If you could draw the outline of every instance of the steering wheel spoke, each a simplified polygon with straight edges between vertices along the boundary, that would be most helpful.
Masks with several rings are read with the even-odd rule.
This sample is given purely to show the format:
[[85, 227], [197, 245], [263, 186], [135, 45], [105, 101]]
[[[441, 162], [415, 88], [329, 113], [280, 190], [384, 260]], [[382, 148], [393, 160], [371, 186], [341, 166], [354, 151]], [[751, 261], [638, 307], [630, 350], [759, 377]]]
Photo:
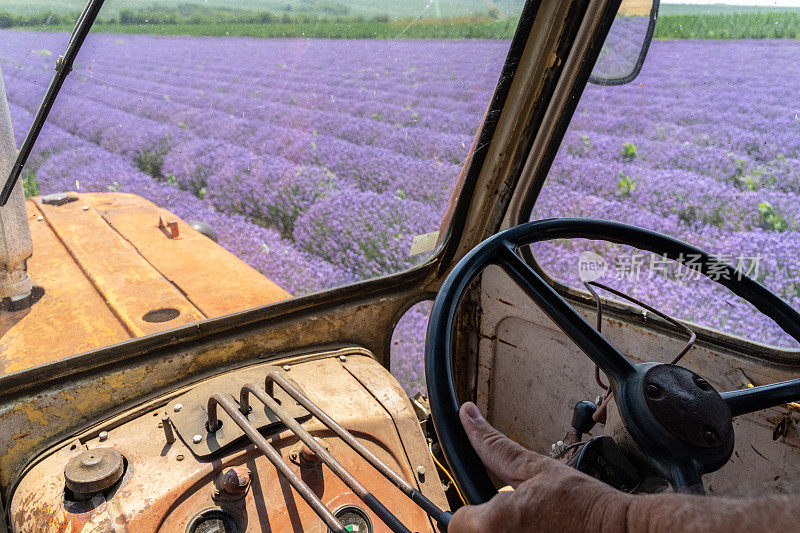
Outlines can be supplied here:
[[554, 322], [586, 355], [610, 376], [613, 381], [619, 382], [634, 372], [634, 365], [592, 326], [529, 265], [515, 252], [511, 245], [508, 244], [500, 247], [497, 259], [497, 263], [513, 280]]
[[733, 417], [752, 412], [800, 400], [800, 378], [766, 385], [721, 393], [721, 397], [727, 404]]
[[669, 465], [669, 471], [670, 481], [675, 492], [694, 494], [706, 494], [702, 480], [702, 475], [697, 464], [691, 460], [686, 461]]

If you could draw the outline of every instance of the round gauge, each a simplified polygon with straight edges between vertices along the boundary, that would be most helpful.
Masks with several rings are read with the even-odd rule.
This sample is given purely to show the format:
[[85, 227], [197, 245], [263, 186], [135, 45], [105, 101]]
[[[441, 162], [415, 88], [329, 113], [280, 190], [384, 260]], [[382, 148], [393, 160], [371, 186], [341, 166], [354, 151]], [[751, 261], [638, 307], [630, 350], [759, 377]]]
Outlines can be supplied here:
[[345, 528], [348, 531], [352, 533], [373, 533], [372, 524], [366, 512], [357, 506], [346, 506], [339, 509], [335, 514], [336, 517]]
[[238, 533], [238, 528], [235, 521], [231, 515], [225, 511], [220, 509], [209, 509], [198, 514], [190, 523], [187, 529], [187, 533]]

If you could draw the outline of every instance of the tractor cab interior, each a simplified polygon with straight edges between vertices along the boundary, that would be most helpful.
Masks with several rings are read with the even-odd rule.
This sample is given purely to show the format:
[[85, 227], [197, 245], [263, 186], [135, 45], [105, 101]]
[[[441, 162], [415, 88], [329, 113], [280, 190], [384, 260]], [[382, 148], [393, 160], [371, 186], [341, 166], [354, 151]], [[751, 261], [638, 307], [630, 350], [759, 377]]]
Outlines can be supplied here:
[[[486, 16], [460, 18], [439, 1], [386, 18], [338, 13], [336, 1], [324, 6], [331, 18], [289, 10], [282, 16], [229, 8], [121, 9], [91, 0], [79, 17], [53, 12], [41, 22], [26, 15], [0, 32], [0, 157], [3, 272], [0, 335], [0, 532], [87, 531], [242, 532], [445, 531], [457, 508], [490, 500], [503, 487], [484, 470], [457, 418], [460, 404], [473, 400], [493, 425], [516, 441], [629, 493], [683, 492], [723, 495], [794, 491], [800, 476], [800, 313], [800, 202], [800, 139], [796, 105], [800, 84], [778, 84], [782, 70], [800, 64], [800, 45], [779, 39], [722, 41], [673, 38], [658, 0], [532, 0], [497, 6]], [[206, 16], [230, 21], [214, 37]], [[367, 26], [384, 40], [354, 40]], [[445, 30], [462, 39], [425, 37]], [[61, 17], [76, 28], [48, 27]], [[289, 35], [310, 28], [320, 37]], [[341, 33], [325, 40], [327, 23]]]

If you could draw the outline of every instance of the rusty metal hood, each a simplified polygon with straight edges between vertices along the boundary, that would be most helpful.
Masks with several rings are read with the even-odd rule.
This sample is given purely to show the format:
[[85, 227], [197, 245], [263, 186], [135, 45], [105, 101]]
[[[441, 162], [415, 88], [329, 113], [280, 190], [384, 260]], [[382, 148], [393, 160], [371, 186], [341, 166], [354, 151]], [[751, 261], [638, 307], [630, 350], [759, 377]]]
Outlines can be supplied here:
[[171, 213], [136, 195], [124, 193], [71, 193], [66, 203], [45, 203], [40, 196], [27, 201], [27, 209], [34, 242], [34, 254], [27, 265], [35, 288], [35, 303], [28, 309], [0, 313], [0, 376], [115, 343], [290, 298], [289, 293]]

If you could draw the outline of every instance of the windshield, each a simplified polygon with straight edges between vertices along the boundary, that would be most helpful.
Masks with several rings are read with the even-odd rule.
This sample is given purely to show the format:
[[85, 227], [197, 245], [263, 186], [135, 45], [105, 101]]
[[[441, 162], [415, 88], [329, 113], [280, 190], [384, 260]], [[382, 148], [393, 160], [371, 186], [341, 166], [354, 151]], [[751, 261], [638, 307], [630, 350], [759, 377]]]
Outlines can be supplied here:
[[[633, 83], [617, 87], [587, 86], [531, 217], [580, 217], [619, 221], [655, 230], [697, 246], [766, 286], [796, 309], [800, 309], [800, 53], [800, 7], [662, 4], [654, 36], [643, 70]], [[796, 349], [797, 343], [749, 305], [693, 270], [639, 250], [596, 242], [575, 240], [538, 245], [533, 252], [540, 264], [558, 280], [582, 289], [582, 281], [593, 279], [623, 291], [673, 316], [758, 342]]]
[[[523, 2], [504, 2], [488, 7], [482, 2], [253, 2], [249, 1], [159, 2], [108, 0], [81, 51], [24, 170], [23, 181], [33, 238], [33, 254], [27, 265], [39, 299], [32, 307], [6, 315], [3, 352], [21, 347], [23, 329], [48, 348], [0, 370], [7, 372], [120, 341], [265, 304], [408, 269], [424, 261], [434, 249], [454, 185], [494, 90]], [[4, 2], [0, 9], [0, 65], [17, 146], [23, 141], [83, 2]], [[41, 324], [58, 313], [58, 327], [43, 330]]]

